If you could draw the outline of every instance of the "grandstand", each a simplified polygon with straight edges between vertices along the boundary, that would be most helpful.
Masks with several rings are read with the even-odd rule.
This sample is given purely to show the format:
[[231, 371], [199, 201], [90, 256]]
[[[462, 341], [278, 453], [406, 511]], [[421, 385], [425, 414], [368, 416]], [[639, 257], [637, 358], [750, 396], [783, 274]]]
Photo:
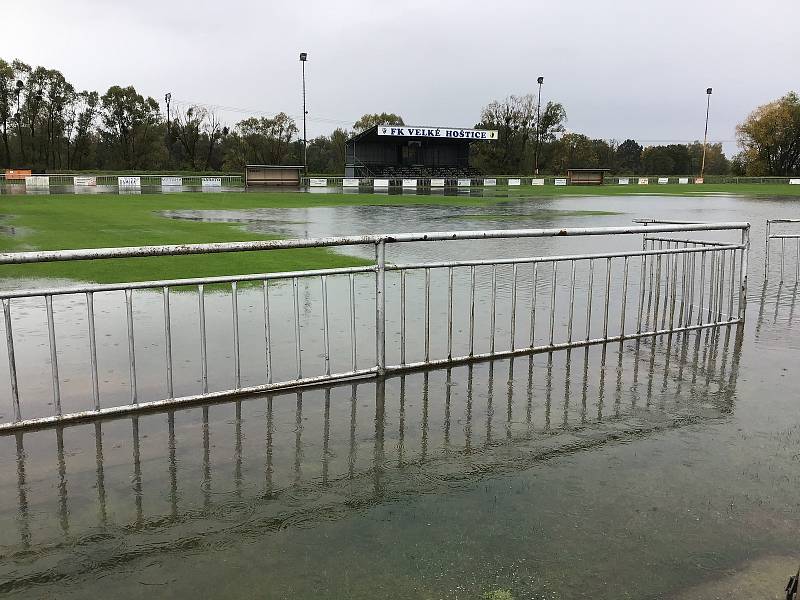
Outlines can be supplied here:
[[392, 126], [378, 125], [355, 135], [346, 142], [345, 153], [345, 177], [374, 177], [391, 179], [412, 178], [418, 179], [435, 178], [455, 179], [481, 175], [479, 171], [470, 165], [470, 144], [475, 143], [485, 143], [497, 140], [497, 130], [466, 129], [442, 127]]

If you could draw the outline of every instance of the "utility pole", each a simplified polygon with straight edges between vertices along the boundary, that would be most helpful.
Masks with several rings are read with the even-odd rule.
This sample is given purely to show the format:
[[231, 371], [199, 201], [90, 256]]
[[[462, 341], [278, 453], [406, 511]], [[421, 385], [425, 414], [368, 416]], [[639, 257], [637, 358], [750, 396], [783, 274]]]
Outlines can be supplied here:
[[306, 95], [305, 72], [305, 63], [307, 60], [307, 52], [301, 52], [299, 56], [302, 68], [302, 88], [303, 110], [303, 149], [304, 147], [303, 159], [304, 171], [306, 176], [308, 175], [307, 156], [307, 124]]
[[541, 92], [543, 81], [543, 76], [537, 77], [538, 89], [537, 112], [536, 127], [535, 159], [535, 174], [539, 175], [539, 157], [540, 135], [541, 134], [540, 127], [540, 118], [541, 96]]
[[710, 104], [710, 99], [712, 92], [712, 88], [710, 87], [706, 89], [707, 99], [707, 109], [706, 116], [702, 158], [700, 175], [701, 181], [704, 177], [704, 172], [706, 156], [707, 138], [708, 131], [708, 127]]

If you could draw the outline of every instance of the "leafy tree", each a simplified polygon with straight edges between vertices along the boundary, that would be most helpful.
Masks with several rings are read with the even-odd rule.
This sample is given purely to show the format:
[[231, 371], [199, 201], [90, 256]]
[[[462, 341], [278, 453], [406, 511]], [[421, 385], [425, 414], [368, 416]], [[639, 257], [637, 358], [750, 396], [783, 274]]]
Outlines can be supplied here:
[[642, 169], [643, 173], [653, 175], [668, 175], [673, 174], [675, 167], [675, 161], [666, 146], [651, 146], [644, 148], [641, 157]]
[[643, 147], [634, 140], [628, 138], [616, 149], [616, 162], [619, 172], [631, 174], [639, 174], [641, 166], [641, 158]]
[[273, 117], [252, 117], [238, 122], [228, 148], [226, 163], [229, 167], [243, 168], [244, 164], [283, 164], [291, 154], [291, 145], [293, 138], [298, 134], [298, 129], [293, 119], [282, 112]]
[[[731, 172], [731, 164], [725, 155], [721, 143], [714, 144], [707, 144], [706, 150], [705, 173], [712, 175], [722, 175]], [[699, 174], [701, 167], [703, 151], [703, 143], [696, 141], [686, 146], [688, 152], [689, 162], [688, 169], [680, 174]]]
[[785, 176], [800, 172], [800, 98], [796, 92], [790, 92], [781, 98], [757, 108], [737, 128], [738, 143], [743, 150], [739, 157], [747, 175], [768, 175]]
[[103, 129], [101, 133], [112, 152], [112, 165], [122, 166], [126, 169], [131, 169], [152, 167], [157, 161], [151, 152], [154, 142], [159, 138], [157, 129], [161, 123], [160, 111], [157, 102], [151, 97], [146, 98], [136, 92], [133, 86], [124, 87], [112, 86], [101, 98]]
[[550, 167], [554, 173], [565, 174], [569, 168], [595, 168], [600, 167], [600, 159], [597, 154], [595, 141], [582, 134], [568, 133], [552, 144]]
[[401, 126], [405, 125], [403, 118], [397, 114], [391, 113], [376, 113], [372, 114], [365, 114], [354, 123], [353, 128], [356, 133], [360, 133], [374, 126], [380, 125], [393, 126]]

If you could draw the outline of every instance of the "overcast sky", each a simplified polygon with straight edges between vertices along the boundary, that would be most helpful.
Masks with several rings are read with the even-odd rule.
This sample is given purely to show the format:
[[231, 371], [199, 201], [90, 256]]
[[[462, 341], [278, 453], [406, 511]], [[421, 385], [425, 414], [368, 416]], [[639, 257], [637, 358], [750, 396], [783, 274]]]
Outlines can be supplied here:
[[309, 137], [348, 125], [365, 112], [397, 112], [410, 124], [469, 127], [477, 122], [481, 107], [493, 99], [536, 91], [536, 76], [544, 75], [543, 99], [562, 101], [568, 113], [568, 129], [595, 137], [657, 141], [702, 139], [705, 113], [705, 88], [713, 86], [709, 137], [713, 140], [733, 141], [736, 126], [754, 107], [800, 87], [800, 0], [673, 0], [665, 3], [648, 0], [499, 0], [479, 2], [468, 0], [314, 0], [277, 2], [266, 0], [27, 0], [15, 3], [10, 25], [4, 22], [0, 36], [0, 57], [60, 69], [77, 88], [104, 91], [112, 84], [132, 85], [163, 103], [164, 92], [171, 91], [174, 100], [237, 108], [221, 112], [228, 123], [261, 111], [267, 115], [282, 111], [301, 118], [300, 51], [307, 51]]

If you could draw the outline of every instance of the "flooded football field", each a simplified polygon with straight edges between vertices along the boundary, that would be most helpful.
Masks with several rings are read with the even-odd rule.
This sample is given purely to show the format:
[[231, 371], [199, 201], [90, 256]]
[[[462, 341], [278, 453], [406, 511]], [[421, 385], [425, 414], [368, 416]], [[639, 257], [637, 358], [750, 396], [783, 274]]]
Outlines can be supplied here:
[[[752, 222], [746, 323], [458, 366], [113, 419], [0, 436], [0, 595], [19, 597], [434, 598], [691, 598], [755, 565], [784, 574], [770, 589], [779, 593], [800, 558], [796, 535], [800, 521], [800, 400], [798, 286], [791, 268], [785, 281], [763, 278], [764, 220], [798, 215], [800, 200], [727, 196], [682, 198], [652, 196], [519, 199], [483, 206], [376, 206], [167, 212], [168, 218], [237, 223], [249, 230], [294, 238], [384, 232], [630, 225], [634, 218]], [[32, 301], [20, 311], [15, 329], [32, 340], [20, 349], [21, 382], [34, 410], [48, 410], [47, 334], [42, 329], [42, 308]], [[461, 253], [484, 257], [605, 251], [604, 239], [464, 241]], [[124, 397], [126, 363], [112, 300], [98, 305], [103, 394]], [[142, 393], [161, 394], [160, 293], [142, 293], [136, 305], [144, 324], [137, 333], [143, 351], [140, 373], [150, 364], [158, 375], [142, 381]], [[88, 389], [69, 353], [83, 353], [70, 301], [57, 304], [66, 403], [81, 401]], [[255, 377], [264, 349], [245, 334], [257, 327], [258, 290], [242, 289], [242, 378]], [[440, 245], [399, 246], [391, 261], [443, 259]], [[193, 300], [175, 292], [176, 331], [189, 332]], [[231, 361], [228, 334], [220, 330], [209, 348], [212, 365]], [[176, 362], [176, 385], [197, 385], [195, 355]], [[209, 291], [207, 313], [227, 311], [225, 291]], [[319, 308], [303, 301], [303, 324], [310, 335]], [[508, 301], [507, 273], [500, 272], [499, 322]], [[176, 356], [197, 343], [189, 333], [176, 341]], [[342, 290], [332, 290], [331, 311], [345, 301]], [[359, 332], [359, 347], [371, 352], [367, 328]], [[441, 305], [441, 281], [434, 280], [433, 305]], [[11, 410], [3, 380], [3, 413]]]

